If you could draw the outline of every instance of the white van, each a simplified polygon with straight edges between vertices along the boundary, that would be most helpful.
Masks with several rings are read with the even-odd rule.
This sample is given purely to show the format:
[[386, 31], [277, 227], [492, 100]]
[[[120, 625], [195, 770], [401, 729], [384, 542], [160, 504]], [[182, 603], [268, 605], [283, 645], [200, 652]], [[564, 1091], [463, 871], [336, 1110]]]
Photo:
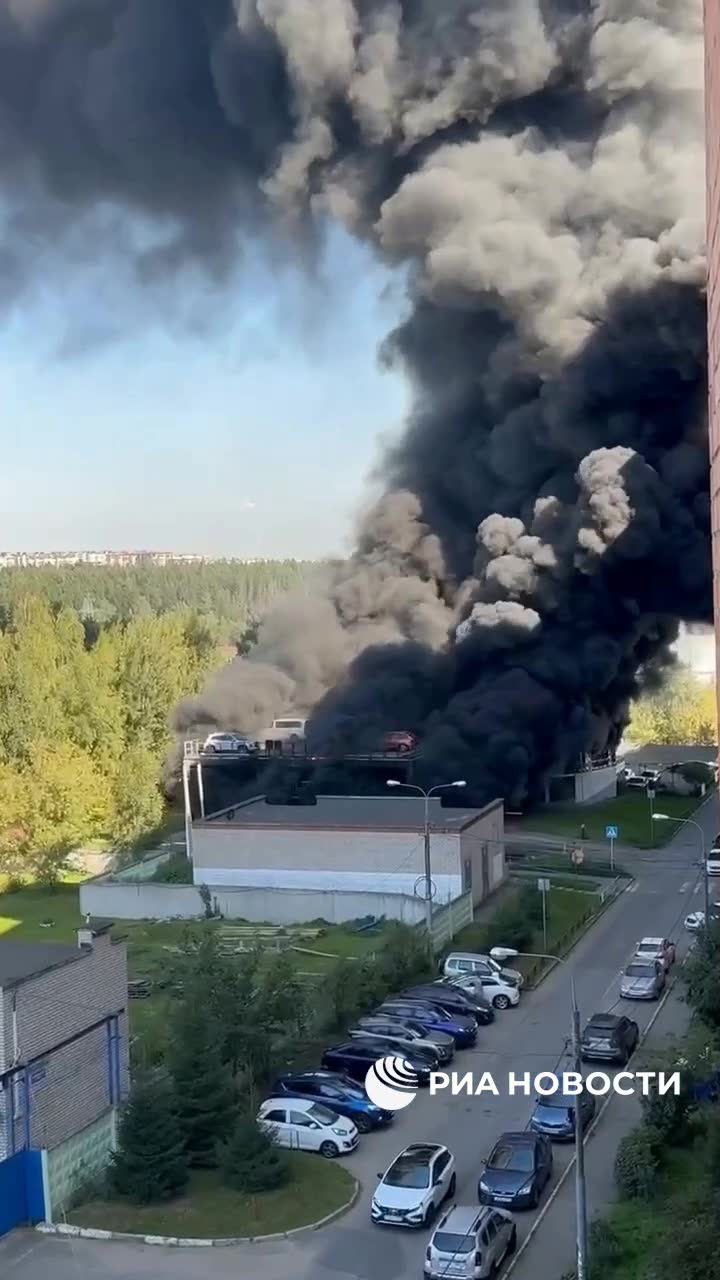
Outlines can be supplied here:
[[359, 1139], [357, 1129], [351, 1121], [318, 1103], [306, 1100], [288, 1098], [267, 1100], [261, 1105], [257, 1118], [258, 1122], [270, 1135], [277, 1145], [298, 1150], [318, 1152], [326, 1158], [333, 1158], [351, 1151], [357, 1147]]
[[261, 731], [257, 744], [260, 749], [269, 752], [276, 752], [291, 751], [300, 747], [304, 744], [307, 719], [296, 717], [284, 717], [273, 720], [271, 726]]

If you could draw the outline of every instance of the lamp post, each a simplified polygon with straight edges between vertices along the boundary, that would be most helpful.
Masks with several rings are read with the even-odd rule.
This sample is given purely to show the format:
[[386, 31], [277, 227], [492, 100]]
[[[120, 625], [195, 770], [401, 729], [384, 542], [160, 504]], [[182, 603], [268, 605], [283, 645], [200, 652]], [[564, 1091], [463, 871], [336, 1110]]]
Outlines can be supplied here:
[[466, 786], [465, 780], [458, 780], [445, 784], [437, 784], [427, 790], [415, 784], [404, 783], [396, 779], [388, 779], [386, 783], [388, 787], [408, 789], [416, 792], [424, 797], [424, 866], [425, 888], [425, 909], [427, 940], [431, 955], [433, 954], [432, 926], [432, 887], [429, 812], [429, 799], [436, 792], [445, 788], [461, 788]]
[[[576, 1219], [576, 1280], [587, 1280], [588, 1242], [586, 1188], [584, 1154], [584, 1141], [580, 1095], [576, 1093], [574, 1107], [575, 1185]], [[580, 1016], [577, 1002], [574, 975], [571, 968], [570, 979], [572, 1040], [575, 1069], [578, 1074], [582, 1073], [580, 1033]], [[513, 948], [497, 947], [491, 949], [490, 954], [494, 959], [501, 961], [520, 956], [550, 960], [560, 964], [567, 963], [560, 957], [551, 954], [521, 952]]]
[[706, 928], [709, 927], [710, 917], [709, 888], [705, 840], [705, 835], [703, 829], [699, 823], [690, 818], [682, 819], [675, 818], [671, 815], [655, 812], [653, 816], [653, 821], [666, 821], [675, 822], [678, 826], [685, 825], [693, 825], [700, 834], [702, 864], [703, 874], [705, 919]]

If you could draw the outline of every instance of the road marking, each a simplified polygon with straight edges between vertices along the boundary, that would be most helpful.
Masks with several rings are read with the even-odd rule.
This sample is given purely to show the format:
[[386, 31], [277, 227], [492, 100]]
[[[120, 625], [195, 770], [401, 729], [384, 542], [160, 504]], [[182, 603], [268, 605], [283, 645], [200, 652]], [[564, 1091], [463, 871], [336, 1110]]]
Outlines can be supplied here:
[[702, 887], [700, 882], [697, 882], [693, 890], [693, 895], [697, 895], [701, 891], [701, 887]]
[[631, 893], [637, 892], [639, 885], [639, 881], [634, 881], [630, 887], [628, 891]]
[[[566, 1166], [542, 1209], [533, 1222], [528, 1233], [507, 1268], [502, 1274], [502, 1280], [507, 1280], [532, 1240], [534, 1236], [575, 1165], [575, 1155]], [[642, 1046], [673, 989], [675, 984], [667, 986], [647, 1026], [640, 1036], [635, 1051], [636, 1055]], [[588, 1128], [582, 1144], [587, 1147], [588, 1141], [615, 1095], [611, 1090], [596, 1115], [592, 1123]], [[680, 967], [684, 967], [684, 959]]]

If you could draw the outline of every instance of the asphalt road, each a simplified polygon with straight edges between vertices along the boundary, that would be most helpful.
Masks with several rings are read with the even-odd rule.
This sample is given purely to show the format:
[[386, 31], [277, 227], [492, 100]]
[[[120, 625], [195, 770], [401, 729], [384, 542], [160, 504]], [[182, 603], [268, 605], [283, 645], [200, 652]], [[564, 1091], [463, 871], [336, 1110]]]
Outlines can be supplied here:
[[[567, 964], [558, 967], [535, 992], [525, 993], [518, 1007], [498, 1015], [492, 1027], [481, 1029], [476, 1048], [456, 1055], [457, 1069], [492, 1073], [502, 1095], [476, 1097], [420, 1094], [389, 1130], [365, 1138], [347, 1163], [362, 1185], [362, 1193], [352, 1211], [329, 1227], [285, 1241], [202, 1251], [77, 1241], [19, 1231], [0, 1243], [0, 1274], [8, 1280], [70, 1280], [193, 1279], [201, 1274], [209, 1280], [289, 1280], [405, 1280], [420, 1280], [428, 1232], [374, 1227], [369, 1223], [369, 1202], [377, 1175], [407, 1142], [424, 1140], [444, 1142], [454, 1153], [457, 1167], [456, 1203], [477, 1203], [477, 1180], [483, 1159], [502, 1130], [525, 1128], [532, 1110], [533, 1098], [510, 1094], [505, 1085], [509, 1073], [551, 1071], [572, 1066], [565, 1050], [570, 1032], [569, 970], [573, 971], [583, 1021], [597, 1010], [627, 1011], [644, 1029], [656, 1011], [656, 1005], [618, 1001], [619, 976], [639, 937], [661, 933], [681, 941], [680, 956], [690, 940], [681, 927], [685, 913], [702, 906], [699, 878], [697, 832], [686, 826], [665, 850], [638, 857], [633, 869], [638, 877], [574, 950]], [[542, 1217], [531, 1243], [515, 1267], [516, 1275], [530, 1259], [535, 1277], [544, 1273], [544, 1234], [551, 1230], [552, 1213], [542, 1213], [548, 1198], [573, 1154], [567, 1147], [556, 1147], [553, 1181], [537, 1213]], [[714, 798], [700, 812], [699, 818], [709, 838], [719, 825]], [[521, 1246], [537, 1215], [530, 1213], [517, 1214]], [[616, 1113], [625, 1103], [618, 1098], [607, 1111]], [[557, 1266], [547, 1269], [548, 1280], [557, 1280]], [[590, 1217], [601, 1206], [588, 1205]]]

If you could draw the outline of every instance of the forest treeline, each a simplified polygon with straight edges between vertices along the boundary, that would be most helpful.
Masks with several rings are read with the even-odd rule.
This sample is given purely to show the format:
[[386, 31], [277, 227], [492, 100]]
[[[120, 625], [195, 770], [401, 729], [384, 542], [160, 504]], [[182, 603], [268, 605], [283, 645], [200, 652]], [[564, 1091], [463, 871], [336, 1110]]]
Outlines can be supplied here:
[[292, 561], [249, 565], [223, 564], [125, 569], [83, 568], [0, 571], [0, 874], [50, 878], [59, 873], [70, 850], [99, 837], [129, 844], [161, 822], [165, 804], [160, 784], [163, 763], [172, 740], [168, 717], [180, 699], [199, 690], [210, 672], [227, 660], [236, 649], [227, 640], [241, 640], [273, 595], [298, 582], [304, 567]]
[[200, 614], [215, 630], [219, 643], [234, 642], [264, 609], [273, 595], [299, 584], [314, 566], [311, 562], [291, 560], [265, 560], [247, 563], [224, 561], [189, 564], [114, 566], [74, 565], [65, 567], [9, 568], [0, 571], [0, 627], [7, 628], [20, 601], [31, 595], [42, 596], [54, 610], [64, 607], [74, 610], [82, 620], [89, 634], [116, 622], [125, 623], [137, 618], [188, 610]]

